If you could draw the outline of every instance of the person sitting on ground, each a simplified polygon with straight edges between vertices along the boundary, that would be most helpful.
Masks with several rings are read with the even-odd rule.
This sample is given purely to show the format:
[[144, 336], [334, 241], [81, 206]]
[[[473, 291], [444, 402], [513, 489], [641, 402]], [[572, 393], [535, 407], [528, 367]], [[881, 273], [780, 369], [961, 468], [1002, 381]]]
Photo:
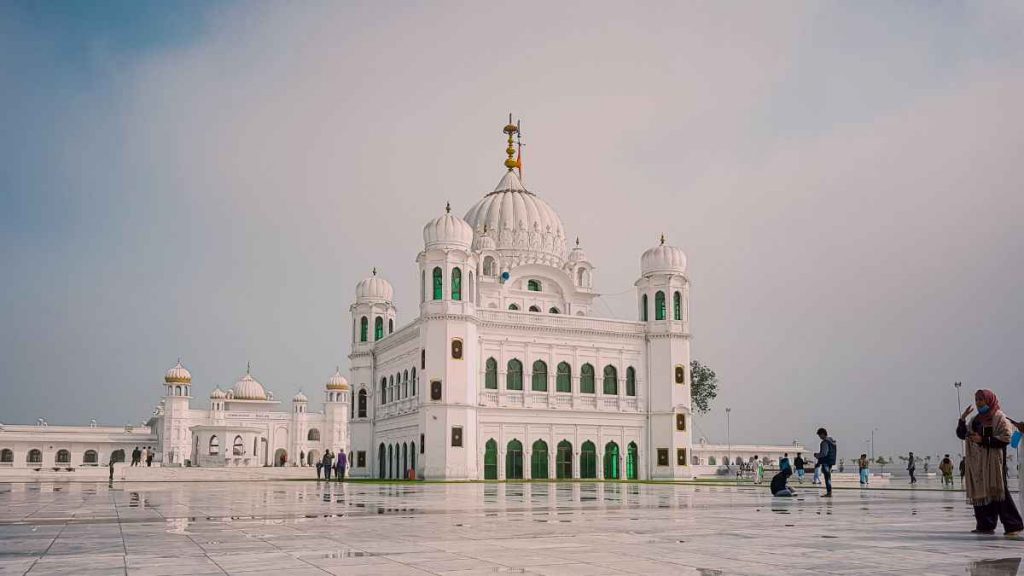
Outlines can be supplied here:
[[793, 475], [791, 469], [787, 467], [783, 469], [772, 477], [770, 485], [771, 494], [776, 497], [791, 497], [796, 494], [787, 484], [788, 479]]

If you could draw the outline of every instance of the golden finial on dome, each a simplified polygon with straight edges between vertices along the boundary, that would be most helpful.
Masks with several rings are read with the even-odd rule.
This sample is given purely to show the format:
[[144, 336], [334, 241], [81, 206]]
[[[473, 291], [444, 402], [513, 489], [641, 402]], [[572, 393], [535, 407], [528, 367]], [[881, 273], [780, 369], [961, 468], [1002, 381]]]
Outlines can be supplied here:
[[451, 209], [450, 202], [446, 202], [446, 209], [445, 207], [446, 213], [450, 213]]
[[519, 128], [512, 120], [512, 115], [510, 112], [509, 117], [509, 122], [503, 129], [503, 133], [508, 135], [506, 152], [507, 156], [506, 160], [504, 162], [504, 166], [510, 171], [516, 168], [518, 164], [514, 157], [515, 157], [516, 152], [514, 136], [519, 133]]

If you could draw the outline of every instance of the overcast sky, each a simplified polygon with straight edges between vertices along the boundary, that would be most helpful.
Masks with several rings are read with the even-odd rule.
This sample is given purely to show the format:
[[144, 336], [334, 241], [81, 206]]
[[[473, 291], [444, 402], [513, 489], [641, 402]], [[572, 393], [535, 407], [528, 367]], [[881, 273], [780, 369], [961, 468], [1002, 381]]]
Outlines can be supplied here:
[[995, 389], [1011, 416], [1024, 417], [1024, 34], [1024, 7], [1018, 2], [505, 3], [152, 3], [4, 1], [0, 18], [0, 422], [134, 423], [148, 416], [162, 393], [162, 375], [180, 355], [194, 376], [195, 407], [205, 407], [209, 390], [230, 387], [251, 360], [255, 377], [284, 400], [301, 388], [316, 397], [337, 364], [346, 372], [354, 285], [375, 266], [394, 284], [401, 322], [416, 316], [416, 264], [423, 224], [450, 203], [461, 215], [502, 177], [502, 126], [510, 111], [523, 119], [526, 183], [560, 214], [570, 239], [578, 235], [595, 266], [601, 313], [632, 318], [640, 255], [662, 233], [688, 253], [692, 292], [693, 355], [719, 372], [721, 393], [696, 433], [725, 442], [725, 406], [732, 407], [732, 441], [810, 442], [821, 424], [833, 431], [845, 456], [859, 455], [874, 427], [878, 453], [955, 451], [956, 379], [965, 382], [965, 402], [978, 386]]

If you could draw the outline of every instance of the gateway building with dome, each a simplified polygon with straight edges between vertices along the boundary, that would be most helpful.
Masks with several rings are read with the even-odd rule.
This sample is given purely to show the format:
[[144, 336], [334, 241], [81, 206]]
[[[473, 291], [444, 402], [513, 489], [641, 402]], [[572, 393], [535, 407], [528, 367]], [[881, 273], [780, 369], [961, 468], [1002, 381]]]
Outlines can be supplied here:
[[419, 315], [402, 324], [395, 308], [393, 287], [376, 272], [358, 284], [351, 314], [350, 378], [354, 401], [350, 424], [350, 447], [359, 465], [350, 470], [354, 477], [406, 478], [412, 475], [429, 479], [542, 479], [547, 478], [670, 479], [691, 477], [691, 435], [689, 287], [684, 251], [662, 241], [642, 253], [636, 283], [636, 318], [629, 321], [595, 315], [594, 267], [577, 240], [571, 248], [557, 211], [522, 183], [513, 139], [519, 128], [511, 123], [503, 130], [508, 136], [506, 170], [495, 187], [459, 218], [448, 208], [423, 226], [423, 245], [417, 256]]

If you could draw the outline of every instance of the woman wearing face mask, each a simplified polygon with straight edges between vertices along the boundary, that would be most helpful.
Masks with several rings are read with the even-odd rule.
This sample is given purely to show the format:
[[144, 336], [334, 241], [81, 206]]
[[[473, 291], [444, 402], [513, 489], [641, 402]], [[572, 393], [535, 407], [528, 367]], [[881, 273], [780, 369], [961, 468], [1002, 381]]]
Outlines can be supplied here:
[[[999, 519], [1002, 523], [1007, 536], [1018, 537], [1024, 525], [1011, 497], [1007, 481], [1006, 448], [1011, 439], [1013, 427], [1010, 420], [1001, 412], [997, 396], [991, 390], [978, 390], [975, 395], [975, 406], [969, 406], [963, 413], [957, 426], [957, 437], [966, 441], [966, 471], [964, 483], [968, 500], [974, 507], [976, 526], [974, 533], [993, 534]], [[968, 424], [966, 420], [977, 406], [978, 415]]]

